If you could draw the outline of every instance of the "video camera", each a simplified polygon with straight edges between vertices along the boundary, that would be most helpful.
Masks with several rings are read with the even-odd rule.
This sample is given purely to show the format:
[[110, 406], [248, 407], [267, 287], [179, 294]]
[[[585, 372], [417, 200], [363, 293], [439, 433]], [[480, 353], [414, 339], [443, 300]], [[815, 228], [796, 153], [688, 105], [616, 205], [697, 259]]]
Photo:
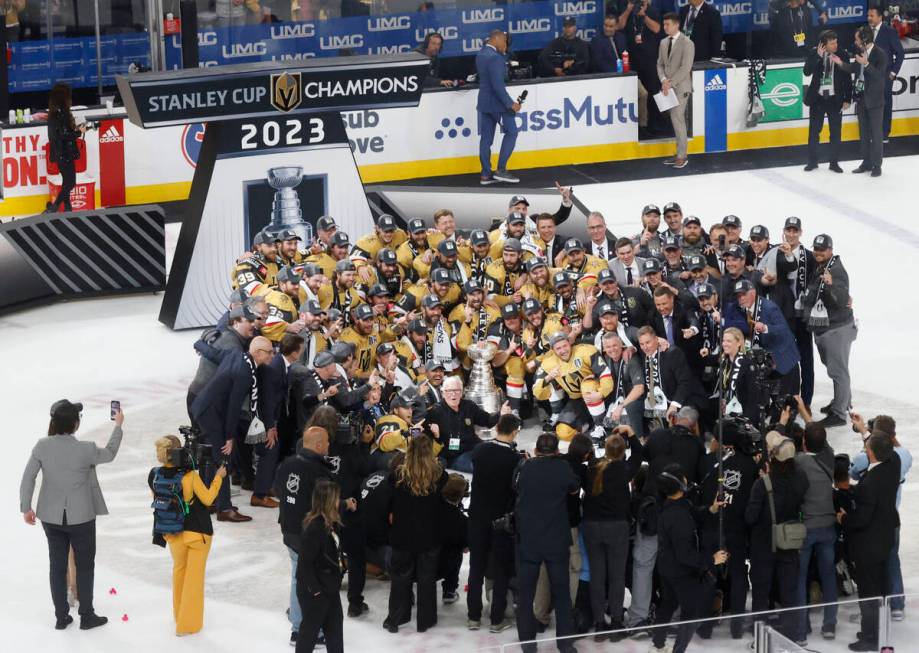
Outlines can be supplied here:
[[752, 456], [763, 451], [763, 436], [761, 431], [757, 429], [749, 419], [737, 416], [733, 416], [721, 419], [722, 438], [723, 443], [747, 455]]
[[213, 463], [213, 452], [212, 445], [200, 442], [201, 433], [197, 428], [189, 426], [180, 426], [179, 431], [185, 440], [182, 448], [170, 450], [170, 464], [176, 468], [196, 470]]

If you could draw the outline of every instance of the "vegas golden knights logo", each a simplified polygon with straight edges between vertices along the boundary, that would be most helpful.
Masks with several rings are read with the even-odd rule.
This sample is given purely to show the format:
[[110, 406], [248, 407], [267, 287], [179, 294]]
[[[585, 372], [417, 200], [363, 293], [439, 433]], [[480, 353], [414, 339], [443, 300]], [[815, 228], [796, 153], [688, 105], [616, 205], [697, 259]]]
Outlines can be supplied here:
[[277, 74], [271, 76], [271, 103], [278, 110], [284, 112], [288, 112], [298, 107], [302, 103], [301, 86], [301, 73], [291, 73], [286, 72]]

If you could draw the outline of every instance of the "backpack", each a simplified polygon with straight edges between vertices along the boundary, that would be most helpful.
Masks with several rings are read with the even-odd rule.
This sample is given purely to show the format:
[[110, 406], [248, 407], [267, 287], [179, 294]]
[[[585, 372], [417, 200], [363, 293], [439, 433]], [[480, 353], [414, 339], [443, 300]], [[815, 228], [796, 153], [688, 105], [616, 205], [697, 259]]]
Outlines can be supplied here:
[[151, 507], [154, 511], [154, 532], [160, 534], [174, 534], [184, 530], [185, 518], [189, 511], [189, 506], [184, 500], [182, 494], [182, 480], [185, 473], [177, 473], [171, 478], [162, 474], [163, 467], [155, 470], [153, 482], [154, 500]]

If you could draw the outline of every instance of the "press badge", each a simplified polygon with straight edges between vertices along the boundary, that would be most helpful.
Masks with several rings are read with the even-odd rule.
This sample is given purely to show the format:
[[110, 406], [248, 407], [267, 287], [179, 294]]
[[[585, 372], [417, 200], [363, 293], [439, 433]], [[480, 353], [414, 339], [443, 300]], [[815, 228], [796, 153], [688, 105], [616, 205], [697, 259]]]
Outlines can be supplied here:
[[460, 448], [460, 437], [449, 437], [448, 449], [451, 451], [458, 451]]
[[795, 42], [797, 47], [801, 47], [805, 46], [806, 37], [805, 33], [801, 32], [793, 35], [793, 38]]

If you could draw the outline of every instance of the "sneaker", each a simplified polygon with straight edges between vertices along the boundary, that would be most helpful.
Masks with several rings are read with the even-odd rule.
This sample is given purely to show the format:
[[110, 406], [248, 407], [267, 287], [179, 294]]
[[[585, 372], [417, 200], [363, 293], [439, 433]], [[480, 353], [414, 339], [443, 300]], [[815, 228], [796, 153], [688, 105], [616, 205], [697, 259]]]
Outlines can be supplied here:
[[834, 414], [829, 414], [824, 418], [816, 423], [820, 425], [826, 429], [835, 427], [844, 426], [847, 424], [846, 420]]
[[664, 159], [662, 163], [665, 165], [673, 166], [675, 164], [676, 160], [675, 158], [666, 158], [668, 159]]
[[801, 639], [796, 639], [795, 642], [796, 645], [802, 648], [806, 648], [808, 645], [808, 640], [805, 638]]
[[493, 176], [495, 180], [502, 182], [514, 184], [521, 182], [519, 178], [511, 174], [505, 170], [499, 170], [494, 172]]
[[444, 591], [442, 595], [442, 599], [444, 604], [451, 604], [457, 602], [459, 597], [457, 591]]
[[629, 636], [632, 639], [642, 639], [647, 638], [651, 635], [649, 629], [652, 624], [649, 619], [642, 619], [633, 626], [629, 626], [630, 631]]
[[479, 630], [481, 627], [481, 621], [479, 620], [467, 619], [466, 626], [468, 630], [473, 631]]
[[673, 653], [673, 643], [669, 643], [661, 647], [657, 647], [652, 644], [649, 650], [649, 653]]
[[681, 159], [676, 159], [673, 165], [674, 169], [681, 169], [687, 166], [688, 164], [688, 158], [685, 158]]
[[891, 619], [894, 621], [900, 622], [905, 619], [905, 615], [904, 610], [900, 609], [892, 609], [891, 612]]
[[71, 615], [67, 615], [63, 618], [59, 618], [56, 620], [55, 629], [58, 630], [63, 630], [67, 628], [74, 620]]
[[290, 637], [290, 646], [295, 647], [296, 647], [298, 636], [298, 632], [296, 631], [292, 631]]
[[489, 633], [495, 634], [500, 633], [511, 628], [512, 628], [512, 624], [507, 620], [503, 620], [496, 624], [492, 624], [489, 629]]
[[821, 629], [821, 634], [824, 640], [831, 640], [835, 639], [835, 632], [836, 628], [835, 624], [824, 624]]
[[366, 613], [370, 610], [369, 606], [364, 602], [359, 603], [350, 604], [347, 613], [349, 617], [356, 618], [361, 616]]
[[493, 184], [498, 183], [494, 176], [488, 175], [490, 176], [484, 176], [480, 177], [480, 185], [484, 186]]
[[88, 630], [105, 625], [108, 621], [107, 617], [97, 615], [93, 613], [89, 615], [81, 617], [80, 630]]
[[888, 144], [890, 143], [890, 139], [888, 138], [884, 138], [882, 142], [884, 143], [882, 144]]
[[827, 405], [820, 408], [819, 411], [823, 414], [827, 415], [831, 413], [832, 403]]

